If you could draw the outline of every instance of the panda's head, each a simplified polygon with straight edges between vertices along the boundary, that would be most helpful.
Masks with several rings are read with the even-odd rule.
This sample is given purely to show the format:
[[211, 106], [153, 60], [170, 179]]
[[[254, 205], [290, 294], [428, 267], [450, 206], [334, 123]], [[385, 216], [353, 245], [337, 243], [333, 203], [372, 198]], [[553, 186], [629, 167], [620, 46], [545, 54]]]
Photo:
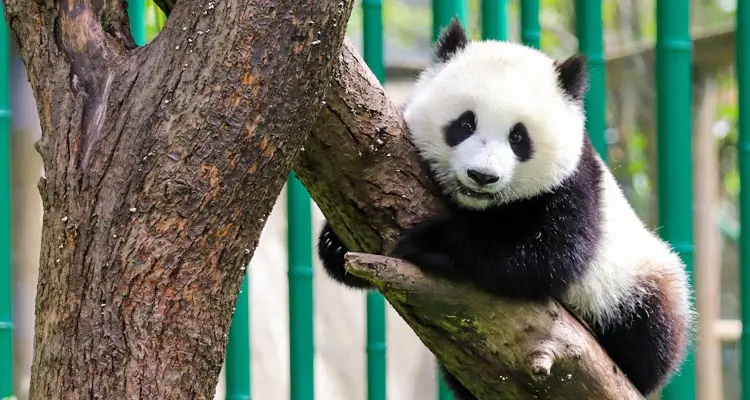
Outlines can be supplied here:
[[404, 116], [414, 142], [422, 157], [430, 166], [439, 185], [446, 195], [464, 207], [479, 209], [530, 197], [552, 190], [574, 172], [582, 153], [585, 133], [582, 98], [586, 89], [585, 59], [577, 54], [559, 63], [537, 50], [515, 43], [492, 41], [470, 42], [459, 22], [455, 19], [441, 34], [435, 49], [435, 62], [420, 76], [411, 99], [404, 110]]

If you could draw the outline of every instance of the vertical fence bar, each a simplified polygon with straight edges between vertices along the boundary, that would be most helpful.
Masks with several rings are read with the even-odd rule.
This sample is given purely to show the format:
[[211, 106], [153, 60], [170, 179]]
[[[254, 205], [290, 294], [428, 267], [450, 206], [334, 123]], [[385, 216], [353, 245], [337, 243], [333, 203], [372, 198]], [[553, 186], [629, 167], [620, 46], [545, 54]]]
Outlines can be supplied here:
[[541, 35], [540, 31], [539, 14], [540, 7], [539, 0], [520, 0], [521, 35], [521, 39], [522, 43], [528, 46], [536, 48], [540, 48], [540, 39]]
[[482, 38], [486, 40], [507, 40], [507, 0], [481, 0], [481, 22]]
[[[457, 16], [464, 27], [468, 29], [467, 23], [468, 15], [468, 0], [432, 0], [432, 7], [433, 18], [432, 31], [432, 38], [435, 43], [442, 29], [449, 24], [452, 19]], [[439, 400], [453, 400], [452, 393], [445, 384], [440, 375], [438, 375], [438, 396]]]
[[128, 0], [127, 12], [129, 17], [130, 30], [134, 40], [138, 46], [142, 46], [146, 44], [147, 40], [147, 36], [145, 20], [145, 0]]
[[[387, 362], [386, 325], [386, 307], [385, 300], [379, 292], [374, 290], [368, 292], [366, 296], [367, 319], [366, 332], [367, 372], [367, 400], [385, 400], [387, 396]], [[364, 59], [368, 66], [381, 83], [385, 83], [385, 74], [383, 41], [382, 0], [362, 0], [363, 12], [363, 35]]]
[[[656, 7], [657, 26], [656, 41], [656, 76], [658, 176], [658, 213], [661, 236], [671, 244], [685, 263], [692, 285], [693, 277], [693, 246], [691, 133], [692, 129], [691, 60], [692, 46], [689, 29], [689, 0], [659, 1]], [[662, 400], [693, 400], [695, 396], [694, 354], [692, 347], [679, 373], [674, 377], [663, 392]]]
[[312, 228], [311, 203], [305, 188], [296, 176], [292, 173], [287, 183], [287, 207], [288, 229], [287, 235], [288, 251], [289, 317], [290, 357], [290, 400], [314, 400], [314, 312], [313, 280], [312, 257]]
[[605, 64], [603, 51], [602, 1], [589, 1], [575, 0], [576, 31], [579, 42], [579, 51], [587, 56], [590, 76], [590, 85], [585, 98], [586, 122], [586, 128], [593, 145], [605, 162], [607, 158], [606, 129], [606, 89]]
[[10, 95], [9, 91], [10, 83], [10, 46], [7, 27], [4, 17], [4, 6], [0, 2], [0, 398], [13, 395], [13, 340], [11, 254], [11, 192], [10, 115]]
[[738, 151], [740, 182], [739, 204], [740, 224], [740, 237], [739, 241], [740, 255], [740, 300], [742, 327], [740, 347], [741, 352], [740, 363], [741, 400], [750, 400], [750, 74], [750, 4], [745, 0], [737, 1], [736, 18], [736, 60], [738, 103], [738, 122], [739, 136]]
[[[435, 43], [440, 33], [441, 29], [448, 25], [453, 18], [457, 16], [464, 27], [467, 28], [468, 10], [468, 0], [433, 0], [432, 5], [433, 20], [432, 29], [432, 38]], [[452, 393], [445, 384], [442, 378], [438, 374], [438, 396], [439, 400], [453, 400]]]
[[446, 26], [457, 15], [462, 24], [466, 27], [468, 10], [468, 0], [433, 0], [432, 5], [433, 22], [432, 27], [432, 34], [433, 43], [437, 38], [441, 29]]
[[249, 304], [249, 277], [246, 271], [246, 273], [241, 286], [240, 293], [237, 299], [233, 318], [230, 329], [228, 342], [226, 350], [226, 362], [225, 379], [226, 385], [225, 400], [251, 400], [250, 345]]

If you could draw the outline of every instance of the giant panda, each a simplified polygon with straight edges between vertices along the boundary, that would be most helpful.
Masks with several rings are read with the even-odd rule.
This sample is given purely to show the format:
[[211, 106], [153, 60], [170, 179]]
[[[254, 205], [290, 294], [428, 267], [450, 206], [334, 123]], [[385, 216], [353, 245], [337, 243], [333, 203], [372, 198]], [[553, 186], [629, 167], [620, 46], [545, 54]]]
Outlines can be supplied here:
[[[430, 274], [471, 283], [496, 295], [530, 300], [554, 297], [585, 321], [609, 355], [644, 396], [658, 390], [678, 368], [684, 358], [694, 316], [690, 301], [691, 294], [683, 263], [676, 253], [643, 224], [585, 134], [583, 100], [587, 85], [586, 60], [579, 54], [562, 61], [553, 60], [538, 50], [518, 44], [495, 41], [469, 41], [460, 23], [455, 19], [441, 34], [434, 50], [435, 62], [421, 74], [403, 114], [414, 144], [438, 186], [449, 209], [446, 216], [429, 219], [404, 231], [391, 254], [411, 262]], [[345, 273], [344, 258], [347, 248], [326, 222], [318, 240], [318, 253], [329, 276], [352, 288], [369, 288], [366, 282]], [[449, 372], [441, 366], [446, 382], [460, 400], [477, 399]]]

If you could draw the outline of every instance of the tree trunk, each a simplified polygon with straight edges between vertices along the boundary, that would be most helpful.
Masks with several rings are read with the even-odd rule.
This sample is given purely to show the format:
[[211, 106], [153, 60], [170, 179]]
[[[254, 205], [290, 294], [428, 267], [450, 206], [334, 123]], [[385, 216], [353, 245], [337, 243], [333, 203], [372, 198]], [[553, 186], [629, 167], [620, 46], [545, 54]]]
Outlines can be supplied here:
[[[422, 275], [410, 264], [391, 259], [350, 253], [351, 272], [376, 282], [381, 292], [441, 362], [480, 399], [568, 399], [625, 400], [642, 398], [582, 325], [557, 304], [527, 304], [494, 298], [461, 284], [454, 284]], [[295, 166], [296, 172], [323, 213], [351, 251], [384, 254], [390, 250], [402, 229], [445, 211], [436, 194], [436, 189], [427, 176], [411, 143], [399, 111], [388, 99], [376, 78], [366, 67], [350, 42], [345, 41], [338, 63], [331, 76], [331, 88], [327, 93], [326, 102]]]
[[116, 0], [5, 0], [6, 18], [28, 72], [40, 114], [42, 138], [38, 145], [47, 176], [39, 182], [44, 214], [30, 398], [36, 399], [89, 398], [202, 399], [211, 398], [223, 360], [229, 324], [245, 267], [253, 253], [266, 218], [323, 103], [330, 70], [342, 43], [353, 1], [181, 0], [174, 8], [162, 33], [148, 47], [136, 48], [130, 36], [123, 2]]

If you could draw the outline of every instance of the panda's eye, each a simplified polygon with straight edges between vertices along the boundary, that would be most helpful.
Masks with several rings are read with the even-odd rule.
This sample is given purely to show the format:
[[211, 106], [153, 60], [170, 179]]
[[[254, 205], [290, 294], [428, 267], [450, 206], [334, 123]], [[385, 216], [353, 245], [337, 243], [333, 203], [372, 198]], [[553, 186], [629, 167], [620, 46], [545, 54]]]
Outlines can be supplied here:
[[533, 148], [532, 141], [524, 124], [518, 123], [511, 128], [508, 139], [512, 150], [520, 162], [524, 162], [530, 159], [533, 153]]
[[445, 139], [447, 144], [452, 147], [458, 145], [472, 135], [476, 129], [476, 115], [470, 110], [464, 112], [457, 118], [448, 124], [444, 129]]
[[523, 141], [527, 137], [528, 133], [525, 126], [521, 123], [516, 123], [511, 130], [509, 135], [509, 139], [510, 143], [518, 144]]
[[468, 133], [472, 133], [476, 128], [476, 124], [475, 117], [474, 113], [470, 111], [465, 111], [456, 121], [459, 122], [461, 129]]
[[522, 141], [523, 139], [522, 134], [516, 131], [511, 131], [510, 136], [509, 134], [509, 139], [511, 143], [518, 143]]

